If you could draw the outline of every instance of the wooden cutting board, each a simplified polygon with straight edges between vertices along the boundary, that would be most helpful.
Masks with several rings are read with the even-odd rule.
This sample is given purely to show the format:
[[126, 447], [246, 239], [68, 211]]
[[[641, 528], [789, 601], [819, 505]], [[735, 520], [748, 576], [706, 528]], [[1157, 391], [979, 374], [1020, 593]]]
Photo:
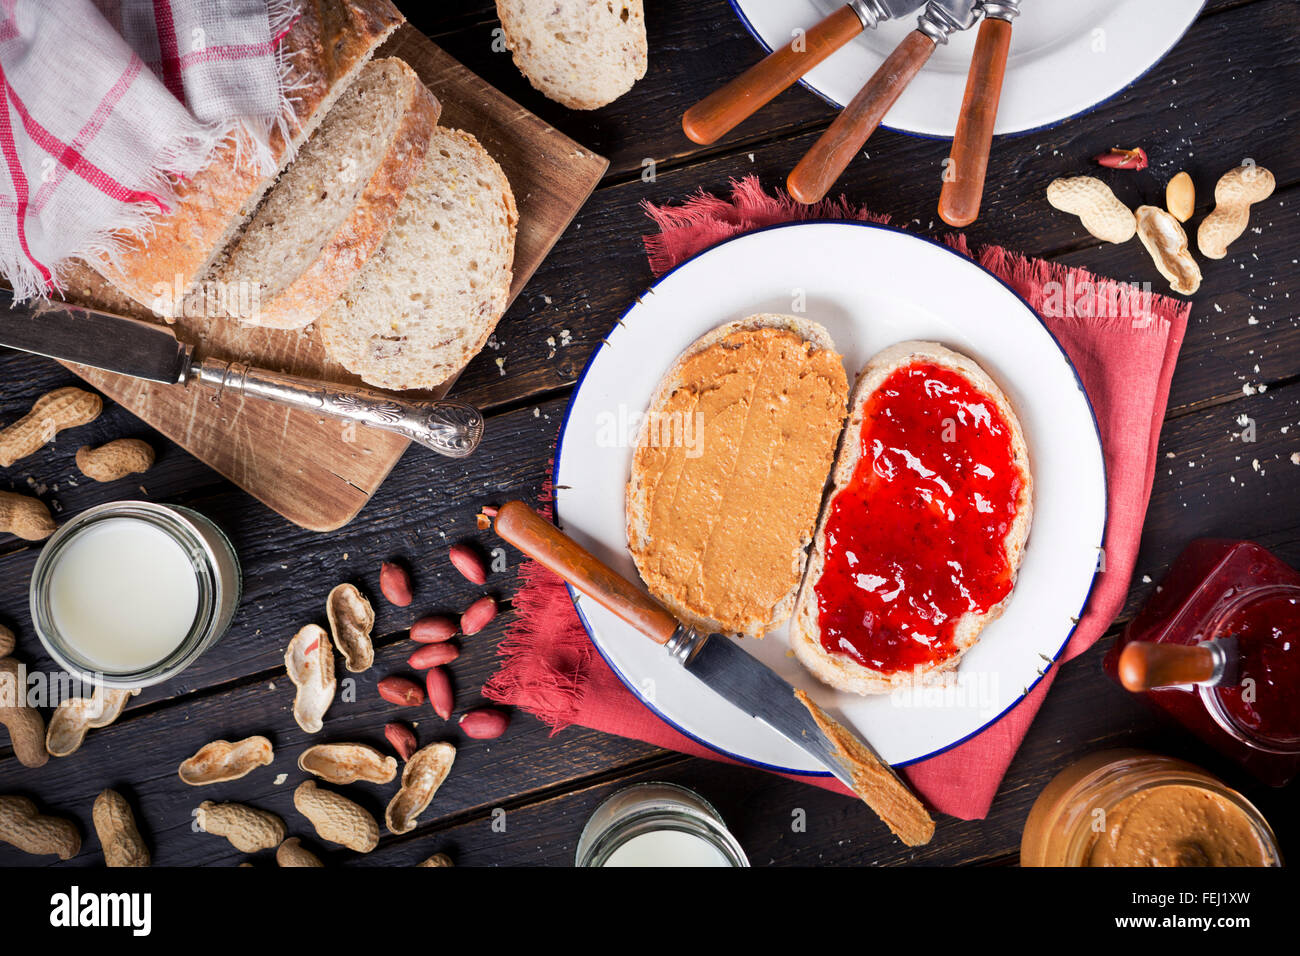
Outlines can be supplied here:
[[[226, 396], [214, 404], [212, 390], [150, 383], [76, 366], [74, 370], [98, 389], [289, 520], [309, 530], [331, 531], [349, 522], [375, 492], [409, 444], [391, 433], [355, 426], [255, 400]], [[470, 72], [407, 23], [378, 51], [377, 56], [397, 56], [411, 65], [442, 103], [441, 125], [463, 129], [475, 135], [502, 166], [512, 186], [519, 212], [511, 302], [521, 290], [598, 183], [609, 163], [560, 133]], [[230, 321], [182, 317], [175, 326], [179, 338], [195, 344], [198, 352], [320, 379], [362, 384], [326, 356], [315, 330], [283, 331], [243, 328]], [[79, 288], [73, 283], [67, 296], [91, 306], [140, 316], [141, 308], [97, 289]]]

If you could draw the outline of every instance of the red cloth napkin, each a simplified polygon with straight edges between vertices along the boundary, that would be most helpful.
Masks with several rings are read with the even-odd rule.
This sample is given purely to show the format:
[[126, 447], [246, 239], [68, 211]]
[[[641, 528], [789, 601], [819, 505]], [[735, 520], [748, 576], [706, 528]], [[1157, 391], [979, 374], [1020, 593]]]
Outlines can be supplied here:
[[277, 43], [298, 16], [293, 0], [6, 0], [0, 4], [0, 270], [21, 299], [56, 287], [60, 268], [70, 257], [112, 256], [116, 236], [148, 229], [149, 216], [171, 205], [174, 182], [200, 169], [215, 146], [229, 136], [270, 175], [279, 165], [270, 148], [270, 131], [293, 116], [284, 80], [289, 71]]
[[[1185, 331], [1191, 303], [1149, 293], [1088, 273], [988, 246], [972, 255], [960, 235], [948, 242], [1008, 283], [1037, 310], [1074, 363], [1098, 418], [1106, 466], [1109, 508], [1103, 566], [1083, 616], [1060, 660], [1065, 662], [1083, 652], [1099, 638], [1123, 605], [1134, 565], [1155, 468], [1158, 437], [1176, 359]], [[499, 650], [506, 661], [484, 690], [489, 698], [526, 709], [558, 730], [574, 723], [699, 756], [726, 759], [673, 729], [640, 703], [596, 653], [558, 577], [530, 561], [521, 568], [521, 588], [513, 600], [517, 616]], [[724, 238], [765, 225], [797, 219], [840, 218], [880, 221], [884, 218], [850, 206], [843, 200], [810, 209], [764, 192], [755, 176], [735, 183], [729, 199], [700, 194], [677, 208], [645, 207], [661, 231], [645, 240], [651, 267], [657, 275]], [[1002, 778], [1055, 677], [1058, 663], [1020, 704], [976, 737], [940, 755], [904, 768], [904, 774], [935, 809], [965, 819], [985, 817]], [[834, 790], [845, 790], [829, 777], [798, 777]]]

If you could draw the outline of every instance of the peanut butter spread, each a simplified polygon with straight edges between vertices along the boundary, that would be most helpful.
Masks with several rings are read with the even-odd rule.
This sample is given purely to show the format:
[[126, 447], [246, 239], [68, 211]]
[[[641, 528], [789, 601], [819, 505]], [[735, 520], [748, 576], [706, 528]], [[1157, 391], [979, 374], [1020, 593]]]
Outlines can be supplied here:
[[1268, 852], [1252, 822], [1241, 808], [1221, 795], [1204, 788], [1179, 783], [1148, 788], [1124, 798], [1105, 813], [1105, 831], [1097, 835], [1089, 856], [1090, 866], [1266, 866]]
[[660, 407], [651, 409], [634, 458], [633, 484], [641, 483], [645, 514], [629, 518], [646, 522], [637, 564], [650, 591], [681, 616], [719, 623], [726, 632], [760, 636], [771, 624], [775, 609], [797, 585], [846, 411], [847, 382], [839, 354], [812, 345], [793, 332], [773, 327], [738, 330], [681, 362], [674, 389]]

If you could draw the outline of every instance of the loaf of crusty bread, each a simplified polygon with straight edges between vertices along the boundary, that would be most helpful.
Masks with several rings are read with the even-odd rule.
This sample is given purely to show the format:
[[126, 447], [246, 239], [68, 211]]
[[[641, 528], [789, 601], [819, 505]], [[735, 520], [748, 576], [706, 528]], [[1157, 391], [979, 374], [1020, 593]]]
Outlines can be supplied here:
[[[720, 326], [697, 339], [677, 358], [661, 380], [649, 403], [647, 416], [641, 422], [625, 499], [626, 529], [629, 549], [639, 572], [654, 597], [670, 609], [677, 618], [703, 633], [717, 632], [758, 637], [786, 622], [794, 606], [823, 490], [835, 448], [835, 440], [845, 416], [848, 387], [842, 363], [828, 332], [819, 324], [795, 316], [775, 314], [758, 314]], [[652, 520], [655, 485], [652, 479], [652, 428], [676, 391], [690, 385], [683, 376], [687, 361], [725, 343], [735, 332], [770, 329], [790, 332], [809, 347], [808, 355], [825, 353], [827, 367], [836, 372], [834, 409], [828, 409], [825, 449], [821, 460], [795, 477], [808, 477], [806, 493], [796, 506], [806, 513], [806, 524], [791, 535], [783, 558], [775, 558], [771, 571], [789, 581], [789, 587], [759, 614], [741, 614], [741, 599], [746, 584], [733, 578], [692, 582], [692, 594], [683, 597], [655, 584], [659, 576], [653, 551], [681, 547], [681, 542], [658, 540]], [[722, 566], [731, 566], [733, 556], [716, 553], [731, 548], [747, 553], [749, 545], [743, 533], [726, 544], [715, 542], [715, 555]], [[706, 614], [702, 607], [724, 593], [729, 596], [728, 620]], [[682, 517], [703, 527], [724, 517], [718, 513], [691, 513]], [[718, 440], [711, 430], [713, 423], [705, 421], [701, 442]], [[808, 414], [818, 414], [824, 409], [807, 409]]]
[[532, 85], [546, 96], [572, 109], [589, 110], [600, 108], [626, 93], [647, 72], [648, 48], [642, 0], [497, 0], [497, 8], [506, 44], [512, 52], [515, 63]]
[[439, 127], [434, 131], [423, 166], [412, 183], [383, 242], [341, 296], [321, 317], [319, 329], [329, 355], [370, 384], [391, 389], [433, 388], [451, 378], [482, 349], [508, 304], [518, 215], [509, 182], [499, 165], [471, 134]]
[[[935, 665], [886, 673], [865, 666], [843, 654], [828, 653], [821, 643], [818, 604], [815, 588], [825, 566], [826, 537], [825, 528], [835, 496], [850, 484], [860, 459], [864, 407], [877, 389], [897, 370], [921, 361], [956, 371], [994, 403], [1010, 428], [1012, 455], [1024, 478], [1019, 490], [1016, 513], [1004, 541], [1013, 585], [1029, 532], [1032, 515], [1032, 480], [1028, 451], [1019, 421], [1003, 391], [981, 367], [968, 357], [932, 342], [904, 341], [884, 349], [869, 360], [853, 389], [848, 422], [844, 429], [829, 491], [823, 506], [806, 571], [791, 622], [790, 644], [798, 660], [820, 680], [838, 689], [868, 695], [929, 683], [957, 667], [961, 657], [975, 645], [983, 629], [1002, 614], [1015, 589], [982, 615], [967, 611], [957, 622], [953, 637], [956, 653]], [[870, 515], [870, 500], [865, 504]]]
[[420, 170], [441, 110], [438, 101], [406, 63], [392, 57], [368, 63], [331, 109], [268, 194], [211, 277], [217, 288], [240, 288], [240, 294], [220, 296], [228, 315], [248, 324], [284, 329], [304, 328], [342, 293], [387, 233], [406, 190]]
[[[233, 136], [217, 148], [205, 167], [177, 188], [177, 201], [171, 210], [153, 218], [148, 234], [124, 240], [114, 260], [98, 259], [91, 264], [125, 294], [164, 317], [174, 318], [192, 284], [207, 275], [210, 267], [277, 177], [258, 168], [250, 157], [239, 155]], [[292, 90], [293, 113], [291, 142], [286, 142], [278, 129], [272, 131], [270, 147], [283, 166], [297, 146], [304, 142], [376, 49], [405, 19], [388, 0], [299, 0], [296, 20], [281, 41], [290, 69], [285, 85]]]

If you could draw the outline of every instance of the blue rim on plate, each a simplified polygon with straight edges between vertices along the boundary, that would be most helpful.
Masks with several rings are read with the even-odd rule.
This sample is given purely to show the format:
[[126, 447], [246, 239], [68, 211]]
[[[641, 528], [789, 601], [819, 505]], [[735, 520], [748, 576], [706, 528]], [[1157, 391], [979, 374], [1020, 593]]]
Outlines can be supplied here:
[[[763, 232], [831, 223], [891, 232], [938, 247], [999, 284], [1014, 296], [1043, 329], [1070, 370], [1092, 420], [1098, 447], [1101, 452], [1103, 521], [1097, 549], [1103, 548], [1109, 523], [1109, 495], [1105, 458], [1096, 413], [1075, 366], [1057, 338], [1036, 310], [1007, 282], [973, 259], [930, 237], [914, 234], [895, 226], [844, 219], [818, 219], [776, 224], [751, 230], [721, 241], [686, 259], [654, 280], [645, 292], [653, 294], [658, 286], [678, 271], [720, 247]], [[572, 587], [565, 583], [578, 618], [597, 652], [627, 689], [645, 706], [670, 727], [700, 745], [738, 763], [788, 775], [804, 777], [830, 777], [829, 771], [813, 771], [770, 764], [728, 751], [700, 737], [678, 724], [652, 703], [613, 662], [601, 647]], [[1082, 604], [1061, 644], [1051, 656], [1051, 664], [1006, 708], [971, 732], [955, 741], [928, 753], [893, 765], [903, 767], [930, 759], [948, 751], [979, 735], [1020, 705], [1055, 666], [1074, 634], [1095, 588], [1101, 568], [1094, 572]], [[559, 471], [571, 411], [588, 373], [603, 350], [597, 348], [589, 357], [576, 381], [558, 433], [552, 475], [554, 517], [558, 526], [561, 521], [559, 506]], [[611, 326], [610, 332], [622, 325], [639, 303], [640, 295]]]
[[[1200, 17], [1204, 10], [1206, 0], [1201, 0], [1197, 13], [1173, 42], [1144, 70], [1124, 86], [1091, 105], [1054, 121], [1022, 130], [996, 134], [996, 139], [1018, 137], [1051, 129], [1077, 117], [1085, 115], [1105, 105], [1123, 94], [1147, 76], [1179, 43]], [[730, 6], [745, 28], [767, 55], [774, 52], [754, 26], [739, 5], [739, 0], [727, 0]], [[922, 133], [891, 126], [881, 121], [880, 128], [918, 139], [938, 141], [951, 141], [952, 137]], [[844, 106], [818, 90], [801, 77], [796, 83], [835, 109], [840, 109]]]

